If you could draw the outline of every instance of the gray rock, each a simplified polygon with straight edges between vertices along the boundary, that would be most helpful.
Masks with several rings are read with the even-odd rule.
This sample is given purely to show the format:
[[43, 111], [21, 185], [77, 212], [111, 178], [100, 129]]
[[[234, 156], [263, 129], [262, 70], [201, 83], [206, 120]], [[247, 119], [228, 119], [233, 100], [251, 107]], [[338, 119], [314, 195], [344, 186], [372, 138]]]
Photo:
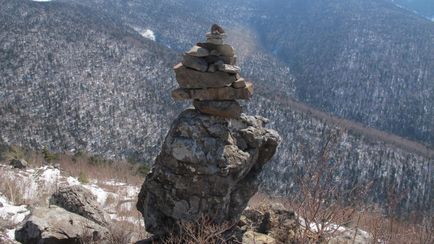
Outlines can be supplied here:
[[240, 67], [233, 65], [224, 64], [221, 64], [217, 65], [218, 70], [224, 72], [232, 74], [236, 74], [240, 73]]
[[240, 223], [243, 221], [244, 229], [249, 230], [270, 236], [277, 240], [279, 244], [280, 243], [290, 243], [291, 240], [294, 240], [300, 228], [299, 224], [298, 219], [293, 211], [286, 209], [282, 204], [276, 203], [270, 204], [264, 204], [254, 209], [249, 208], [244, 210], [242, 216]]
[[243, 234], [242, 241], [243, 244], [276, 244], [278, 243], [273, 237], [263, 234], [252, 231], [248, 231]]
[[31, 216], [15, 231], [15, 236], [16, 240], [22, 243], [29, 244], [37, 243], [38, 244], [75, 243], [108, 243], [107, 238], [109, 235], [109, 230], [79, 215], [67, 211], [61, 208], [54, 206], [47, 208], [40, 207], [33, 209]]
[[184, 54], [182, 64], [187, 67], [190, 68], [194, 69], [198, 71], [205, 72], [208, 70], [208, 64], [205, 59], [188, 55], [189, 54]]
[[233, 82], [237, 80], [236, 76], [225, 72], [219, 72], [211, 73], [205, 72], [200, 72], [196, 70], [190, 69], [181, 64], [177, 64], [174, 68], [176, 74], [176, 78], [178, 83], [181, 88], [214, 88], [225, 87], [230, 86]]
[[194, 221], [204, 215], [209, 217], [216, 223], [228, 222], [232, 224], [237, 223], [250, 198], [257, 192], [259, 183], [257, 178], [263, 167], [273, 156], [280, 141], [279, 135], [274, 131], [260, 126], [263, 122], [254, 117], [244, 115], [237, 119], [227, 119], [203, 114], [193, 109], [187, 109], [173, 123], [150, 174], [146, 178], [139, 195], [137, 209], [143, 214], [147, 231], [157, 235], [162, 235], [178, 229], [177, 220]]
[[235, 81], [232, 85], [232, 87], [237, 88], [242, 88], [246, 87], [246, 83], [244, 78], [239, 78], [239, 79]]
[[225, 64], [235, 65], [237, 60], [237, 56], [232, 57], [220, 56], [211, 55], [204, 58], [208, 64], [214, 64], [220, 61], [223, 61], [224, 65]]
[[253, 83], [247, 83], [245, 88], [241, 88], [237, 89], [232, 87], [214, 88], [204, 89], [184, 89], [180, 88], [173, 91], [172, 94], [172, 98], [175, 100], [186, 100], [190, 99], [207, 100], [235, 100], [237, 99], [246, 100], [250, 99], [253, 94]]
[[28, 165], [28, 163], [23, 159], [13, 159], [10, 161], [10, 165], [15, 168], [22, 169], [26, 168]]
[[233, 100], [223, 101], [214, 101], [216, 100], [206, 101], [194, 100], [193, 102], [193, 106], [202, 113], [217, 116], [229, 118], [239, 118], [241, 114], [242, 110], [240, 105], [237, 101]]
[[195, 45], [197, 46], [192, 47], [186, 54], [191, 55], [189, 56], [201, 57], [205, 57], [209, 55], [209, 51], [208, 49]]
[[220, 56], [233, 57], [235, 56], [235, 52], [234, 48], [230, 45], [226, 44], [220, 45], [209, 43], [198, 43], [197, 46], [207, 49], [209, 51], [211, 55]]
[[217, 45], [223, 45], [224, 42], [223, 39], [217, 38], [207, 38], [207, 43], [209, 43]]
[[50, 200], [50, 204], [53, 204], [63, 208], [66, 210], [84, 217], [101, 225], [106, 226], [109, 224], [110, 220], [109, 216], [101, 207], [98, 203], [95, 196], [88, 190], [78, 185], [74, 186], [62, 187], [55, 193], [51, 196]]
[[208, 72], [213, 73], [217, 71], [217, 66], [214, 64], [210, 64], [208, 70], [207, 69]]

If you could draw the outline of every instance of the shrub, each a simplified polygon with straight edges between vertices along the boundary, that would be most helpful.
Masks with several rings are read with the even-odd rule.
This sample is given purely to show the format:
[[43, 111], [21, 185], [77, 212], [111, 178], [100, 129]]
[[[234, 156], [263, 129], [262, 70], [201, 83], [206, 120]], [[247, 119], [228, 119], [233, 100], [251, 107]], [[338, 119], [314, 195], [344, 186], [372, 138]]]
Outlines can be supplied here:
[[86, 174], [82, 172], [80, 172], [78, 177], [78, 181], [83, 184], [85, 184], [89, 183], [89, 180]]
[[228, 243], [228, 239], [224, 234], [232, 227], [228, 224], [217, 224], [213, 223], [212, 219], [205, 217], [201, 217], [200, 219], [194, 222], [182, 222], [179, 224], [180, 230], [178, 234], [174, 233], [167, 237], [162, 239], [161, 243], [167, 244], [190, 243], [198, 244], [219, 243]]
[[12, 145], [14, 146], [5, 147], [4, 151], [2, 151], [0, 158], [0, 160], [4, 160], [9, 161], [13, 159], [23, 159], [27, 161], [28, 161], [29, 157], [28, 154], [23, 148], [16, 146]]
[[48, 147], [44, 147], [42, 151], [43, 157], [46, 162], [50, 163], [55, 160], [58, 159], [58, 155], [54, 153], [52, 153], [46, 148]]
[[145, 164], [140, 164], [142, 165], [138, 166], [137, 171], [136, 169], [137, 174], [144, 177], [149, 173], [150, 169], [150, 167], [149, 166]]
[[94, 155], [90, 157], [88, 162], [90, 165], [97, 166], [111, 165], [114, 162], [103, 157], [99, 155]]

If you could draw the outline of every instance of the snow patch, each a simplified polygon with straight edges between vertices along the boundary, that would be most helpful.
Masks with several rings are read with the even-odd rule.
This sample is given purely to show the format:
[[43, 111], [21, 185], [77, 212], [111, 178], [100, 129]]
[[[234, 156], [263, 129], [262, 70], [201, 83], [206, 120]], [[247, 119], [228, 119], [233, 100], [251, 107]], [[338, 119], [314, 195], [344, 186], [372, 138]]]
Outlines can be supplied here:
[[149, 29], [146, 29], [140, 32], [139, 33], [144, 37], [153, 41], [156, 41], [156, 37], [154, 32], [153, 31]]
[[6, 221], [8, 224], [12, 225], [16, 225], [20, 223], [24, 220], [26, 216], [30, 214], [30, 211], [28, 210], [26, 205], [16, 206], [10, 203], [4, 196], [0, 195], [0, 201], [1, 205], [0, 210], [0, 218], [2, 221]]
[[98, 186], [94, 184], [90, 184], [92, 185], [83, 185], [83, 187], [91, 191], [97, 198], [97, 202], [103, 206], [104, 205], [106, 201], [108, 196], [108, 192], [105, 191]]
[[6, 232], [7, 237], [11, 240], [15, 240], [15, 230], [17, 229], [7, 229]]
[[54, 168], [50, 168], [47, 166], [42, 168], [43, 172], [41, 175], [41, 181], [42, 179], [45, 184], [53, 184], [57, 182], [60, 176], [60, 172], [59, 170]]
[[33, 0], [31, 1], [38, 2], [50, 2], [53, 0]]

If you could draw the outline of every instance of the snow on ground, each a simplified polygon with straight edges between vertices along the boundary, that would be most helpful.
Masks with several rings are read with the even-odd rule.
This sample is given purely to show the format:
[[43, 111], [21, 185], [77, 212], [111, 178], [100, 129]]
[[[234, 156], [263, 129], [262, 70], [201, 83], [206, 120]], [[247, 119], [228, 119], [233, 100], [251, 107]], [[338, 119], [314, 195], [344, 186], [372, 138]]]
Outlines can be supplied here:
[[[7, 228], [5, 232], [6, 238], [10, 240], [10, 241], [15, 240], [15, 228], [12, 228], [22, 222], [30, 213], [30, 211], [28, 210], [26, 205], [24, 205], [16, 206], [12, 203], [4, 196], [0, 194], [0, 222], [6, 224], [5, 228]], [[0, 241], [1, 243], [1, 239], [0, 237]]]
[[[81, 184], [76, 177], [68, 176], [64, 176], [60, 170], [51, 166], [45, 166], [33, 169], [20, 170], [14, 169], [10, 166], [0, 164], [0, 179], [5, 182], [9, 182], [14, 188], [15, 194], [20, 194], [22, 201], [32, 204], [33, 203], [44, 202], [59, 186], [66, 186], [81, 185], [92, 192], [96, 197], [98, 202], [110, 215], [113, 220], [126, 222], [143, 225], [142, 221], [140, 216], [125, 216], [135, 209], [136, 198], [140, 190], [138, 186], [132, 185], [114, 180], [101, 181], [93, 180], [88, 184]], [[11, 229], [21, 223], [30, 212], [25, 205], [16, 206], [11, 202], [0, 192], [0, 222], [7, 223], [8, 229], [3, 233], [13, 241], [15, 229]]]
[[156, 38], [155, 33], [151, 30], [149, 29], [145, 29], [147, 30], [142, 31], [140, 34], [144, 37], [153, 41], [156, 41]]
[[102, 206], [104, 205], [106, 201], [108, 196], [108, 192], [104, 190], [100, 187], [95, 184], [90, 184], [92, 185], [83, 185], [83, 187], [91, 191], [97, 198], [98, 203], [102, 205]]
[[324, 224], [312, 222], [308, 223], [304, 218], [298, 217], [301, 228], [305, 228], [308, 226], [310, 232], [315, 233], [320, 233], [322, 230], [322, 233], [327, 234], [334, 237], [332, 239], [339, 237], [348, 237], [351, 239], [356, 236], [357, 243], [370, 243], [372, 240], [372, 235], [364, 230], [351, 228], [336, 224], [332, 223], [322, 223]]
[[154, 32], [150, 29], [143, 29], [139, 27], [133, 27], [134, 30], [138, 32], [138, 33], [144, 37], [153, 41], [156, 41], [156, 36]]
[[5, 196], [1, 195], [0, 196], [0, 220], [7, 222], [8, 225], [14, 225], [18, 224], [23, 221], [28, 214], [30, 214], [30, 211], [28, 210], [26, 205], [15, 206], [14, 204], [10, 203], [8, 199], [7, 200]]

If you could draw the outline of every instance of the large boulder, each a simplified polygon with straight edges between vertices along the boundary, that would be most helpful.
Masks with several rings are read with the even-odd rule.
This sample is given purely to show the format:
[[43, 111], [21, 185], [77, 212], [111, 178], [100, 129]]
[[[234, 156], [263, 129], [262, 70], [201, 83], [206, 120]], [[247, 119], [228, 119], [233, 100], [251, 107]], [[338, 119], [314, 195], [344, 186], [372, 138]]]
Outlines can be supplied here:
[[67, 211], [56, 206], [53, 206], [49, 208], [40, 207], [33, 209], [31, 216], [15, 231], [15, 236], [16, 240], [22, 243], [34, 244], [32, 243], [43, 244], [68, 243], [108, 243], [107, 238], [110, 235], [108, 229], [79, 215]]
[[250, 198], [257, 192], [259, 183], [256, 179], [263, 167], [273, 156], [280, 141], [280, 137], [277, 132], [263, 127], [268, 120], [261, 117], [255, 117], [243, 115], [238, 119], [229, 119], [203, 114], [193, 109], [189, 109], [181, 113], [173, 123], [160, 152], [150, 173], [147, 177], [141, 189], [137, 205], [138, 210], [143, 214], [147, 231], [156, 235], [163, 235], [178, 229], [178, 221], [195, 221], [204, 216], [211, 218], [217, 224], [223, 223], [232, 224], [237, 223]]
[[97, 201], [95, 196], [88, 190], [79, 185], [74, 186], [60, 187], [58, 191], [53, 194], [50, 199], [50, 204], [53, 204], [63, 208], [68, 211], [75, 213], [84, 217], [101, 225], [106, 226], [109, 224], [110, 219], [108, 215], [101, 207]]

